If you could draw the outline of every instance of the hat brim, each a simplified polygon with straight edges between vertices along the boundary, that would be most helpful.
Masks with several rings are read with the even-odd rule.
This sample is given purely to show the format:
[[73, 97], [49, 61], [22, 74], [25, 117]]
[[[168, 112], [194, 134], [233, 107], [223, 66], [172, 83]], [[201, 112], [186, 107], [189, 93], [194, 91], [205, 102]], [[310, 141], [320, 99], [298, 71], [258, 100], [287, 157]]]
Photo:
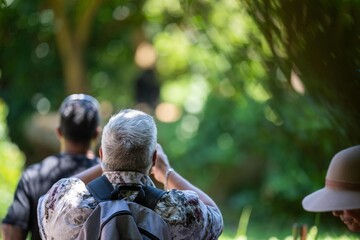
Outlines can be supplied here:
[[325, 187], [314, 192], [304, 198], [302, 202], [302, 205], [305, 210], [311, 212], [326, 212], [340, 210], [360, 209], [360, 192], [358, 191], [336, 190]]

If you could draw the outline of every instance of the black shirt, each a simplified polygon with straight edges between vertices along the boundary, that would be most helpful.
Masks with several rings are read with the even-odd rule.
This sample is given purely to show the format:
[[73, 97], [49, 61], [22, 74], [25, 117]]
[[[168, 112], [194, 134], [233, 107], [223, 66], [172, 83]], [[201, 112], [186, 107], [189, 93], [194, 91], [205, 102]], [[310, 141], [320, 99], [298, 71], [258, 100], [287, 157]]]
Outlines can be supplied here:
[[25, 169], [18, 184], [14, 197], [13, 203], [9, 208], [6, 217], [2, 220], [3, 223], [17, 226], [24, 230], [25, 237], [29, 231], [32, 234], [31, 240], [41, 240], [37, 222], [37, 214], [36, 216], [38, 199], [48, 191], [54, 183], [62, 178], [66, 178], [76, 174], [86, 169], [99, 163], [98, 158], [90, 159], [83, 155], [58, 154], [53, 156], [49, 156], [39, 163], [34, 164]]

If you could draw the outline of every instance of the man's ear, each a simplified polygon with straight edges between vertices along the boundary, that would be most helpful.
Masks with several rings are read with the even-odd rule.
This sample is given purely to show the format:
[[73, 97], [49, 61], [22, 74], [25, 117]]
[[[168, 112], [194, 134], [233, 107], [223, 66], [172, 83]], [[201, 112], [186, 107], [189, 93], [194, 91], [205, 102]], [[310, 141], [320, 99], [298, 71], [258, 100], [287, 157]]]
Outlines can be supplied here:
[[62, 137], [63, 137], [63, 135], [60, 127], [57, 127], [56, 130], [56, 134], [59, 139]]
[[100, 127], [97, 127], [94, 133], [93, 137], [94, 139], [98, 138], [98, 137], [100, 134], [102, 130], [103, 129], [99, 126]]
[[155, 150], [152, 157], [152, 166], [154, 166], [156, 161], [157, 155], [157, 150]]
[[100, 145], [99, 150], [99, 156], [101, 161], [102, 161], [103, 155], [102, 148]]

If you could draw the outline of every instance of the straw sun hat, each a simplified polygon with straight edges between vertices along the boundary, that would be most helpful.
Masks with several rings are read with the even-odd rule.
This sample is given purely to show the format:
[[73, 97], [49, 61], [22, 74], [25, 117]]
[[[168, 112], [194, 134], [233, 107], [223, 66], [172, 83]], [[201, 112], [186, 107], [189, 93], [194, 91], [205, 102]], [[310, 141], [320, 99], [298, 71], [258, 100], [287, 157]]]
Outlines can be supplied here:
[[313, 212], [324, 212], [340, 210], [360, 209], [360, 145], [342, 150], [334, 156], [327, 171], [325, 182], [325, 187], [312, 193], [304, 198], [302, 202], [303, 207], [306, 211]]

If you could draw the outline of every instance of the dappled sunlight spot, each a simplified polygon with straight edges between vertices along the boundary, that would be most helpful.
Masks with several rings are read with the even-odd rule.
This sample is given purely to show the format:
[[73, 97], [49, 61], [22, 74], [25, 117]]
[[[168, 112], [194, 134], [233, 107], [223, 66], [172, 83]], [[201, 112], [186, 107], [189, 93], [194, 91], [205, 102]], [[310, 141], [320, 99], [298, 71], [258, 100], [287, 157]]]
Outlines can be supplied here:
[[44, 115], [48, 113], [50, 111], [51, 105], [50, 101], [41, 93], [37, 93], [32, 97], [31, 102], [33, 106], [38, 112], [40, 115]]
[[199, 43], [199, 47], [201, 47], [201, 49], [208, 50], [210, 50], [214, 48], [214, 46], [210, 39], [209, 38], [206, 34], [198, 33], [199, 34], [195, 36], [198, 36], [195, 41], [193, 37], [189, 39], [192, 40], [194, 42], [195, 42]]
[[160, 103], [156, 108], [155, 112], [156, 118], [160, 120], [162, 122], [169, 123], [177, 121], [181, 116], [181, 110], [175, 104], [169, 103]]
[[162, 20], [163, 16], [162, 14], [165, 8], [163, 3], [161, 2], [163, 1], [153, 0], [149, 0], [148, 2], [147, 0], [143, 7], [143, 11], [145, 16], [146, 16], [154, 22], [159, 22]]
[[139, 44], [136, 50], [135, 57], [135, 61], [138, 66], [143, 69], [147, 69], [153, 67], [155, 64], [157, 58], [156, 53], [154, 48], [151, 44], [144, 42], [140, 44]]
[[233, 147], [234, 143], [234, 140], [232, 136], [228, 133], [222, 133], [217, 139], [217, 144], [219, 148], [225, 150], [230, 148]]
[[252, 26], [247, 17], [242, 13], [238, 14], [234, 13], [229, 23], [229, 35], [231, 42], [232, 42], [238, 45], [241, 45], [249, 42], [248, 34], [250, 26], [251, 27]]
[[203, 109], [208, 95], [210, 91], [210, 89], [207, 82], [204, 78], [205, 77], [198, 75], [196, 75], [192, 77], [187, 95], [184, 105], [185, 110], [189, 113], [195, 114], [200, 113]]
[[265, 117], [268, 121], [272, 122], [274, 125], [279, 126], [283, 124], [284, 123], [283, 121], [277, 113], [272, 109], [268, 106], [267, 106], [264, 111]]
[[179, 80], [175, 82], [165, 82], [162, 86], [161, 91], [161, 95], [164, 100], [170, 102], [175, 103], [179, 105], [183, 103], [188, 93], [187, 89], [188, 85], [187, 81], [183, 80]]
[[5, 6], [9, 7], [14, 1], [15, 0], [5, 0], [4, 2]]
[[203, 108], [204, 102], [200, 99], [193, 95], [189, 97], [184, 104], [184, 107], [187, 112], [192, 113], [196, 113], [200, 112]]
[[40, 23], [43, 25], [50, 25], [54, 20], [54, 13], [52, 9], [47, 9], [43, 11], [40, 14]]
[[310, 229], [308, 234], [307, 237], [308, 240], [314, 240], [316, 239], [318, 234], [318, 230], [317, 226], [312, 226]]
[[153, 41], [157, 53], [159, 57], [157, 61], [157, 68], [158, 72], [162, 75], [168, 75], [176, 71], [183, 71], [187, 66], [189, 62], [189, 55], [194, 53], [190, 52], [192, 45], [189, 39], [184, 35], [182, 31], [179, 27], [174, 24], [169, 24], [166, 28], [167, 32], [158, 34], [155, 36]]
[[[230, 53], [234, 51], [234, 46], [233, 46], [230, 44], [225, 44], [223, 43], [227, 43], [227, 38], [223, 33], [218, 31], [218, 29], [212, 28], [206, 30], [206, 32], [211, 41], [215, 43], [214, 45], [218, 46], [223, 53]], [[218, 56], [216, 57], [221, 56], [219, 52], [219, 55], [215, 55]]]
[[231, 67], [232, 67], [230, 63], [226, 57], [226, 56], [221, 54], [221, 55], [216, 56], [214, 60], [215, 60], [215, 63], [218, 69], [219, 70], [223, 72], [225, 72], [231, 69]]
[[249, 239], [245, 236], [239, 236], [234, 239], [235, 240], [245, 240]]
[[298, 93], [303, 95], [305, 93], [305, 89], [304, 85], [299, 76], [293, 69], [291, 72], [291, 77], [290, 79], [291, 85], [296, 92], [298, 92]]
[[39, 114], [43, 115], [47, 114], [50, 110], [51, 106], [50, 101], [46, 98], [45, 97], [41, 98], [37, 103], [36, 106], [37, 110], [39, 113]]
[[125, 19], [130, 15], [130, 11], [129, 7], [125, 6], [119, 6], [115, 8], [112, 15], [114, 19], [120, 21]]
[[263, 102], [267, 101], [270, 97], [270, 95], [263, 87], [260, 83], [249, 83], [246, 88], [247, 93], [255, 100], [259, 102]]
[[244, 76], [249, 76], [249, 68], [250, 70], [248, 63], [246, 61], [242, 61], [239, 65], [239, 70], [241, 75]]
[[282, 58], [287, 58], [288, 56], [286, 49], [284, 49], [284, 47], [282, 45], [278, 44], [274, 46], [273, 47], [273, 48], [276, 53], [276, 55], [277, 55]]
[[170, 15], [174, 17], [177, 17], [183, 15], [183, 11], [179, 1], [156, 0], [148, 0], [145, 4], [143, 8], [144, 13], [150, 17], [152, 18], [156, 17], [161, 18], [165, 12]]
[[177, 139], [184, 142], [184, 141], [188, 141], [187, 140], [192, 138], [193, 136], [193, 134], [189, 132], [184, 131], [181, 126], [178, 126], [175, 131]]
[[186, 115], [182, 120], [181, 125], [181, 129], [186, 132], [191, 133], [191, 134], [196, 132], [198, 129], [199, 124], [199, 120], [196, 116], [192, 115]]
[[235, 89], [228, 79], [227, 79], [220, 81], [219, 88], [220, 94], [227, 98], [232, 97], [234, 96], [236, 92]]
[[179, 105], [183, 105], [185, 110], [189, 113], [196, 114], [202, 111], [204, 107], [207, 97], [210, 91], [209, 85], [204, 77], [200, 75], [196, 75], [191, 77], [191, 79], [187, 78], [181, 79], [175, 82], [170, 82], [166, 83], [162, 86], [161, 93], [162, 98], [167, 102], [171, 102]]
[[176, 132], [177, 138], [182, 141], [188, 140], [189, 139], [193, 137], [196, 133], [198, 129], [199, 124], [199, 120], [196, 116], [192, 115], [186, 115], [182, 120], [180, 125], [177, 127]]
[[[294, 237], [292, 236], [287, 236], [283, 239], [286, 240], [294, 240]], [[270, 239], [268, 240], [273, 239], [275, 240], [279, 238], [276, 237], [273, 237], [269, 238]]]
[[268, 239], [271, 240], [280, 240], [280, 239], [274, 236], [272, 236]]
[[8, 114], [8, 108], [3, 100], [0, 97], [0, 141], [3, 140], [5, 140], [7, 135], [7, 131], [6, 118]]
[[251, 76], [256, 79], [264, 77], [266, 74], [266, 72], [263, 65], [260, 61], [259, 56], [257, 52], [252, 50], [247, 51], [248, 58], [252, 58], [253, 62], [252, 60], [249, 65], [251, 72]]
[[283, 72], [280, 68], [277, 68], [276, 71], [276, 78], [282, 82], [286, 82], [287, 80]]
[[261, 55], [260, 57], [259, 52], [252, 48], [247, 50], [246, 54], [249, 60], [253, 60], [250, 62], [250, 66], [255, 69], [257, 69], [253, 72], [262, 71], [263, 71], [263, 69], [260, 62], [261, 60]]
[[35, 53], [38, 58], [43, 58], [47, 56], [49, 52], [50, 48], [48, 44], [48, 43], [45, 42], [38, 44], [35, 50]]
[[0, 139], [4, 139], [7, 133], [5, 124], [4, 123], [0, 123]]

